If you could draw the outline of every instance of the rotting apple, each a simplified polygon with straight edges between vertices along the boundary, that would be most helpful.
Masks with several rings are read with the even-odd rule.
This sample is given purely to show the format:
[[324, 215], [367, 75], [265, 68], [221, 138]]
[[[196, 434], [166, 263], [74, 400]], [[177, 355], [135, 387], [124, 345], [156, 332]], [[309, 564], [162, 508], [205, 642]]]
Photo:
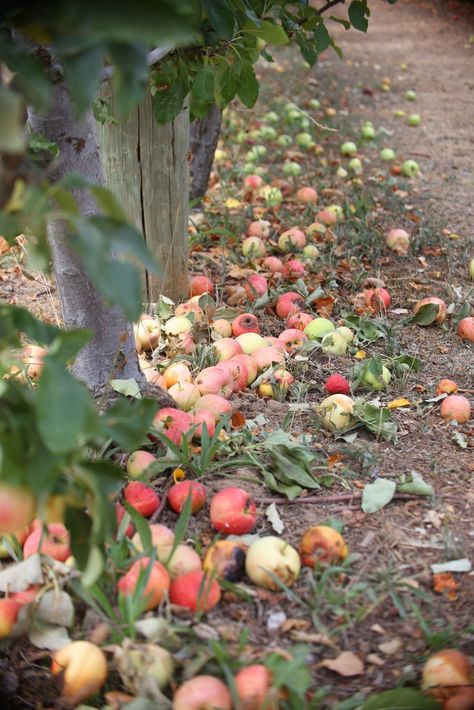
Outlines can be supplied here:
[[303, 310], [305, 306], [305, 302], [300, 293], [290, 291], [278, 297], [275, 307], [276, 312], [279, 317], [285, 320], [291, 316]]
[[141, 597], [142, 602], [146, 611], [156, 608], [170, 588], [170, 578], [165, 566], [160, 561], [153, 561], [148, 557], [142, 557], [134, 562], [126, 574], [125, 574], [117, 581], [117, 591], [124, 597], [134, 595], [140, 576], [148, 574], [148, 579]]
[[410, 245], [410, 237], [407, 231], [403, 229], [396, 228], [390, 230], [387, 234], [386, 239], [386, 243], [389, 249], [400, 255], [405, 255], [408, 253]]
[[431, 656], [425, 663], [422, 674], [422, 689], [430, 695], [438, 700], [442, 701], [457, 695], [462, 688], [471, 684], [473, 670], [469, 657], [456, 649], [444, 649]]
[[199, 296], [205, 293], [213, 294], [214, 290], [214, 285], [211, 279], [204, 275], [200, 274], [192, 277], [190, 281], [190, 296]]
[[292, 282], [296, 282], [300, 278], [304, 278], [306, 271], [304, 264], [298, 259], [291, 259], [284, 264], [282, 273], [285, 280]]
[[221, 595], [220, 584], [207, 573], [201, 570], [197, 570], [193, 572], [178, 576], [172, 581], [169, 594], [171, 603], [178, 606], [186, 608], [194, 612], [208, 612], [219, 603]]
[[236, 337], [244, 333], [260, 333], [260, 328], [259, 323], [257, 318], [254, 314], [250, 313], [243, 313], [235, 318], [232, 322], [232, 334]]
[[206, 489], [204, 485], [198, 481], [188, 480], [175, 483], [169, 490], [167, 496], [167, 501], [169, 505], [174, 512], [179, 514], [187, 501], [190, 494], [191, 496], [191, 513], [195, 513], [202, 509], [206, 501]]
[[209, 675], [196, 676], [182, 684], [177, 690], [173, 699], [173, 710], [210, 710], [214, 708], [219, 708], [219, 710], [232, 710], [232, 699], [229, 691], [226, 686], [221, 680]]
[[304, 328], [315, 318], [312, 314], [304, 312], [298, 312], [288, 317], [287, 322], [288, 328], [304, 331]]
[[19, 611], [21, 607], [20, 603], [10, 598], [2, 598], [0, 601], [0, 640], [4, 639], [9, 637], [16, 622]]
[[353, 399], [346, 395], [342, 394], [334, 394], [324, 399], [317, 408], [319, 414], [325, 427], [330, 431], [346, 429], [352, 423], [354, 403]]
[[227, 487], [215, 494], [211, 500], [210, 507], [210, 518], [212, 527], [219, 533], [241, 535], [248, 533], [255, 527], [257, 518], [256, 506], [250, 495], [243, 489], [236, 487]]
[[439, 324], [443, 323], [445, 321], [447, 313], [447, 307], [445, 302], [441, 298], [431, 296], [420, 300], [415, 304], [413, 311], [414, 315], [418, 313], [422, 307], [429, 304], [433, 304], [438, 306], [438, 311], [434, 321]]
[[204, 570], [220, 579], [224, 579], [231, 582], [239, 582], [242, 578], [245, 572], [245, 561], [247, 548], [242, 542], [230, 540], [218, 540], [208, 548], [204, 558], [203, 565]]
[[284, 344], [285, 349], [287, 353], [292, 353], [299, 348], [302, 344], [308, 340], [307, 336], [300, 329], [292, 328], [288, 328], [283, 331], [279, 334], [278, 339], [280, 341]]
[[263, 274], [254, 273], [249, 276], [248, 277], [244, 285], [245, 292], [249, 301], [252, 302], [266, 294], [268, 290], [268, 284], [267, 280]]
[[348, 554], [348, 549], [343, 537], [339, 532], [330, 526], [322, 525], [309, 527], [304, 533], [300, 543], [299, 552], [302, 564], [312, 568], [321, 563], [330, 564], [345, 560]]
[[299, 576], [301, 565], [298, 553], [293, 547], [279, 537], [273, 536], [266, 536], [259, 539], [251, 545], [247, 553], [246, 562], [246, 570], [248, 577], [257, 585], [275, 591], [282, 591], [278, 580], [286, 586], [291, 587]]
[[74, 641], [54, 652], [52, 660], [51, 671], [53, 675], [62, 674], [63, 678], [61, 697], [70, 705], [75, 707], [93, 695], [104, 685], [108, 673], [106, 657], [102, 650], [93, 643], [86, 641]]
[[447, 379], [443, 379], [439, 381], [435, 392], [436, 396], [443, 394], [453, 394], [457, 393], [458, 389], [457, 383], [451, 380]]

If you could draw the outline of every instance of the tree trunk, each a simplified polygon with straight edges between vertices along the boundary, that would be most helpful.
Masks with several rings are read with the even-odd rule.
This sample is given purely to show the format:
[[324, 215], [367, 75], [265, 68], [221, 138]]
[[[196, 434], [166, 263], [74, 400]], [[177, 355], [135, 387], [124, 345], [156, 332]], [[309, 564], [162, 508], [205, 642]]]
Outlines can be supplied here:
[[[113, 191], [133, 224], [142, 230], [149, 249], [162, 270], [162, 274], [145, 273], [146, 300], [151, 303], [157, 302], [160, 295], [165, 295], [176, 301], [188, 296], [188, 185], [189, 113], [186, 107], [172, 123], [163, 126], [157, 123], [153, 115], [151, 97], [147, 94], [142, 104], [134, 110], [127, 121], [100, 127], [100, 145], [107, 185]], [[104, 84], [101, 96], [111, 104], [113, 112], [114, 102], [110, 87]]]
[[191, 180], [190, 194], [191, 200], [203, 198], [207, 190], [209, 178], [220, 131], [222, 116], [222, 112], [217, 106], [213, 106], [204, 119], [195, 119], [191, 124], [190, 131], [190, 148], [192, 157], [190, 166]]
[[[107, 306], [86, 275], [78, 258], [67, 244], [66, 225], [62, 222], [55, 222], [50, 229], [50, 239], [55, 273], [64, 321], [66, 328], [91, 328], [94, 334], [92, 339], [79, 353], [74, 364], [74, 373], [93, 391], [100, 391], [111, 378], [123, 379], [135, 378], [140, 384], [146, 382], [139, 367], [132, 329], [120, 308]], [[30, 108], [28, 114], [29, 122], [33, 131], [58, 144], [60, 149], [60, 163], [52, 177], [57, 180], [73, 170], [100, 185], [105, 184], [100, 158], [94, 118], [91, 111], [79, 122], [75, 117], [68, 90], [64, 82], [60, 81], [54, 85], [52, 100], [47, 115], [40, 115]], [[100, 213], [89, 191], [78, 189], [74, 193], [80, 213], [86, 217]]]

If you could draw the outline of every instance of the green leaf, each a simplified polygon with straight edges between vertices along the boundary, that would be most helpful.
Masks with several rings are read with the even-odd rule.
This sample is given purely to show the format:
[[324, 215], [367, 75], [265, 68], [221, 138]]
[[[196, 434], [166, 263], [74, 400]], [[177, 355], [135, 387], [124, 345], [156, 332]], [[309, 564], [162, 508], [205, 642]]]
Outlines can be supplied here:
[[68, 331], [61, 331], [50, 345], [49, 354], [54, 356], [56, 360], [66, 363], [74, 358], [78, 353], [90, 340], [92, 336], [92, 332], [84, 329], [77, 329]]
[[147, 434], [157, 410], [158, 410], [158, 405], [156, 401], [148, 399], [130, 401], [128, 400], [120, 400], [111, 407], [108, 410], [102, 419], [104, 428], [108, 436], [125, 450], [130, 451], [140, 447], [147, 439]]
[[95, 584], [102, 574], [104, 567], [104, 555], [97, 545], [92, 545], [90, 548], [86, 563], [82, 573], [81, 579], [82, 585], [86, 588]]
[[434, 492], [433, 488], [430, 484], [426, 483], [420, 474], [413, 470], [409, 474], [401, 476], [401, 480], [397, 484], [397, 492], [404, 493], [408, 493], [416, 495], [432, 496]]
[[142, 100], [147, 82], [149, 72], [146, 47], [137, 43], [125, 43], [113, 42], [108, 45], [108, 53], [115, 65], [115, 70], [113, 76], [114, 105], [119, 116], [123, 117], [128, 115], [131, 109]]
[[141, 394], [139, 386], [135, 379], [131, 378], [132, 379], [118, 379], [110, 380], [110, 384], [115, 391], [125, 396], [134, 398], [141, 399]]
[[419, 309], [419, 310], [413, 317], [409, 318], [406, 322], [416, 324], [422, 326], [426, 326], [430, 325], [435, 322], [437, 316], [440, 308], [439, 304], [433, 303], [427, 303]]
[[420, 691], [407, 688], [401, 688], [388, 691], [372, 696], [362, 706], [362, 710], [441, 710], [441, 705], [435, 700], [425, 695]]
[[159, 124], [165, 124], [174, 120], [179, 114], [183, 108], [184, 101], [189, 91], [189, 78], [188, 73], [184, 65], [180, 64], [176, 72], [171, 75], [167, 76], [160, 73], [156, 74], [154, 80], [154, 89], [152, 95], [152, 107], [155, 118]]
[[208, 65], [203, 65], [198, 72], [194, 80], [191, 93], [191, 103], [190, 108], [192, 115], [199, 118], [203, 118], [208, 112], [211, 107], [214, 103], [214, 70]]
[[70, 533], [71, 551], [78, 564], [79, 569], [84, 569], [87, 564], [89, 556], [90, 539], [92, 530], [92, 520], [85, 512], [76, 508], [71, 508], [67, 507], [65, 515], [65, 525]]
[[366, 18], [370, 15], [370, 11], [367, 5], [367, 3], [361, 0], [352, 0], [348, 9], [348, 13], [351, 24], [357, 29], [363, 32], [366, 32], [368, 28], [368, 21]]
[[330, 36], [325, 24], [321, 21], [314, 30], [314, 37], [316, 44], [316, 48], [319, 55], [326, 50], [330, 45]]
[[217, 106], [224, 109], [232, 100], [234, 98], [237, 91], [239, 80], [240, 68], [239, 64], [229, 64], [226, 62], [222, 62], [215, 76], [215, 98]]
[[111, 191], [105, 187], [97, 185], [91, 185], [90, 189], [98, 205], [101, 209], [104, 215], [120, 222], [127, 222], [127, 217], [117, 200]]
[[259, 84], [256, 78], [252, 64], [245, 63], [243, 64], [239, 79], [238, 89], [237, 92], [240, 99], [247, 108], [252, 108], [255, 104], [258, 98], [259, 92]]
[[126, 501], [124, 501], [124, 506], [134, 525], [139, 536], [143, 549], [145, 555], [150, 556], [154, 549], [152, 539], [150, 526], [146, 519], [141, 515]]
[[105, 45], [99, 44], [74, 53], [64, 53], [61, 58], [67, 77], [69, 87], [70, 87], [72, 98], [76, 105], [79, 114], [82, 114], [91, 104], [96, 95], [98, 89], [100, 73], [102, 66], [103, 57], [105, 53]]
[[95, 120], [102, 125], [107, 126], [118, 123], [116, 117], [114, 116], [112, 108], [109, 102], [101, 98], [97, 98], [93, 101], [92, 108]]
[[42, 374], [37, 387], [37, 413], [38, 429], [45, 445], [48, 450], [56, 454], [62, 454], [81, 447], [92, 437], [97, 433], [99, 420], [95, 406], [86, 387], [72, 376], [64, 365], [53, 357], [46, 356]]
[[388, 440], [396, 440], [397, 425], [392, 418], [391, 410], [386, 407], [379, 407], [369, 403], [363, 404], [357, 403], [354, 409], [354, 416], [370, 431], [376, 435]]
[[10, 347], [16, 347], [20, 345], [19, 332], [24, 333], [28, 338], [42, 345], [47, 345], [53, 342], [57, 336], [63, 333], [59, 328], [42, 322], [35, 318], [30, 312], [23, 308], [6, 304], [0, 304], [0, 350]]
[[242, 32], [264, 40], [266, 42], [271, 45], [284, 45], [289, 43], [289, 39], [281, 25], [275, 24], [265, 20], [263, 21], [256, 27], [253, 23], [251, 24], [243, 25]]
[[362, 496], [362, 510], [367, 513], [374, 513], [381, 509], [391, 501], [396, 490], [396, 483], [388, 479], [378, 478], [374, 483], [366, 485], [364, 488]]
[[232, 9], [232, 4], [227, 0], [201, 0], [201, 4], [208, 17], [209, 21], [219, 38], [226, 40], [233, 39], [235, 19]]
[[6, 32], [2, 32], [0, 36], [0, 55], [2, 59], [15, 74], [15, 81], [25, 94], [29, 102], [35, 105], [39, 108], [45, 108], [48, 103], [51, 91], [51, 84], [45, 70], [39, 61], [32, 57], [30, 48], [18, 37], [13, 40]]

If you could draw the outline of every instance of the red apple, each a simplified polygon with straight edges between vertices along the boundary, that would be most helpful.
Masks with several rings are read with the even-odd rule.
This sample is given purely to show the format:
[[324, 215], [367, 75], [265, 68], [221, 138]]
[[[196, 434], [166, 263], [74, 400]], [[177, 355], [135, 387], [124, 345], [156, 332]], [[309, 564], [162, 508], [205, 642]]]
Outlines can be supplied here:
[[221, 590], [218, 582], [205, 572], [200, 570], [176, 577], [171, 584], [170, 591], [170, 599], [171, 603], [188, 609], [194, 612], [208, 612], [220, 602]]
[[190, 296], [199, 296], [205, 293], [213, 294], [214, 290], [214, 284], [209, 278], [204, 275], [196, 275], [191, 278], [190, 285]]
[[285, 330], [278, 336], [278, 340], [284, 344], [286, 352], [292, 353], [308, 340], [307, 336], [299, 329], [290, 328]]
[[255, 526], [257, 517], [256, 506], [254, 502], [248, 493], [242, 489], [235, 487], [229, 487], [221, 490], [212, 498], [210, 506], [210, 517], [212, 526], [219, 532], [227, 534], [231, 534], [242, 535], [251, 531]]
[[296, 197], [297, 201], [305, 203], [311, 203], [315, 204], [318, 200], [318, 196], [316, 190], [310, 187], [302, 187], [296, 192]]
[[167, 438], [176, 445], [180, 445], [183, 436], [189, 437], [188, 433], [192, 424], [190, 416], [185, 412], [175, 408], [167, 407], [159, 410], [153, 420], [153, 427], [159, 431]]
[[127, 573], [120, 578], [117, 584], [117, 588], [119, 593], [124, 596], [131, 596], [137, 587], [140, 575], [144, 575], [151, 565], [149, 577], [141, 598], [144, 605], [144, 610], [149, 610], [158, 606], [166, 593], [170, 588], [170, 580], [168, 572], [162, 563], [157, 561], [153, 562], [149, 557], [143, 557], [133, 563]]
[[449, 395], [441, 402], [441, 416], [445, 419], [457, 421], [459, 423], [466, 423], [470, 418], [471, 409], [469, 400], [465, 396], [453, 394], [454, 395]]
[[458, 391], [458, 387], [457, 383], [451, 380], [447, 379], [441, 379], [438, 384], [435, 393], [437, 396], [441, 394], [454, 394]]
[[245, 291], [248, 299], [251, 303], [266, 293], [268, 289], [268, 283], [266, 278], [261, 274], [255, 273], [250, 275], [247, 279], [244, 285]]
[[28, 526], [33, 517], [35, 508], [35, 500], [31, 491], [24, 487], [11, 485], [7, 483], [0, 483], [0, 534], [9, 534]]
[[[453, 649], [444, 649], [431, 656], [427, 661], [423, 669], [422, 680], [422, 686], [423, 690], [433, 697], [441, 701], [457, 696], [463, 687], [471, 685], [472, 667], [468, 656], [457, 650]], [[457, 706], [452, 704], [452, 709], [455, 710]]]
[[216, 424], [221, 417], [232, 413], [232, 405], [223, 396], [211, 394], [206, 394], [201, 397], [196, 406], [194, 411], [198, 412], [203, 410], [207, 410], [213, 414]]
[[327, 392], [331, 394], [340, 394], [349, 395], [351, 391], [350, 388], [350, 384], [346, 378], [338, 374], [334, 374], [327, 378], [324, 386]]
[[299, 312], [289, 316], [287, 320], [287, 324], [288, 328], [295, 328], [299, 330], [304, 331], [304, 329], [309, 323], [313, 321], [314, 317], [312, 314], [304, 312]]
[[232, 325], [232, 332], [235, 337], [247, 332], [260, 333], [260, 329], [258, 319], [254, 314], [250, 313], [245, 313], [238, 316], [233, 320]]
[[182, 544], [178, 545], [170, 558], [165, 560], [166, 564], [171, 580], [173, 580], [181, 576], [197, 571], [202, 571], [202, 564], [201, 559], [197, 552], [191, 547], [187, 545]]
[[324, 525], [318, 525], [309, 528], [304, 533], [299, 548], [299, 552], [302, 564], [313, 568], [318, 564], [323, 563], [330, 564], [342, 561], [348, 556], [348, 548], [341, 534], [332, 527]]
[[180, 513], [186, 502], [190, 494], [191, 496], [191, 512], [196, 513], [205, 505], [206, 499], [206, 489], [204, 485], [196, 481], [182, 481], [174, 484], [168, 491], [167, 500], [172, 510], [177, 513]]
[[211, 676], [205, 675], [196, 676], [179, 687], [174, 696], [173, 701], [173, 710], [211, 710], [215, 708], [219, 708], [219, 710], [232, 710], [232, 699], [229, 691], [222, 681]]
[[283, 262], [278, 258], [274, 256], [268, 256], [263, 260], [262, 265], [264, 268], [274, 274], [283, 272]]
[[[126, 514], [125, 508], [118, 502], [116, 502], [114, 507], [115, 507], [116, 518], [117, 522], [117, 527], [119, 527], [123, 518]], [[135, 527], [131, 521], [127, 526], [125, 532], [125, 536], [130, 538], [134, 535]]]
[[226, 398], [231, 396], [233, 388], [233, 381], [232, 376], [219, 367], [215, 366], [206, 368], [199, 373], [195, 380], [195, 383], [202, 395], [211, 394], [216, 394]]
[[303, 231], [297, 228], [291, 228], [291, 229], [284, 231], [280, 236], [278, 240], [278, 246], [281, 251], [286, 252], [298, 250], [301, 251], [307, 244], [306, 236]]
[[253, 174], [246, 176], [244, 180], [244, 187], [250, 190], [257, 190], [261, 188], [263, 184], [263, 180], [261, 176]]
[[305, 304], [301, 294], [294, 292], [289, 292], [278, 297], [276, 303], [276, 312], [279, 317], [285, 320], [290, 316], [295, 314], [298, 312], [303, 310]]
[[125, 500], [141, 515], [145, 517], [149, 517], [156, 511], [160, 504], [160, 498], [152, 487], [139, 481], [132, 481], [125, 487], [123, 492]]
[[[215, 432], [216, 421], [214, 415], [211, 411], [204, 409], [197, 411], [191, 411], [190, 414], [192, 419], [193, 431], [193, 438], [197, 439], [201, 439], [202, 437], [204, 425], [206, 425], [208, 435], [212, 437]], [[206, 395], [210, 397], [214, 395]]]
[[168, 391], [170, 395], [175, 401], [179, 408], [187, 412], [193, 408], [201, 396], [199, 388], [195, 385], [189, 382], [180, 382], [170, 387]]
[[390, 307], [391, 301], [390, 295], [386, 289], [382, 288], [377, 288], [373, 289], [368, 289], [364, 291], [364, 299], [367, 306], [374, 312], [384, 312]]
[[243, 355], [238, 355], [231, 358], [231, 362], [235, 362], [247, 370], [247, 385], [249, 385], [256, 379], [258, 371], [258, 367], [256, 362], [252, 356], [245, 354], [241, 354]]
[[264, 665], [254, 664], [244, 668], [237, 673], [234, 679], [238, 697], [241, 705], [242, 710], [270, 710], [275, 706], [273, 701], [268, 697], [272, 679], [270, 671]]
[[255, 236], [261, 239], [266, 239], [270, 236], [271, 230], [271, 223], [266, 220], [261, 219], [251, 222], [247, 230], [247, 234], [250, 236]]
[[61, 562], [65, 562], [67, 558], [71, 555], [69, 540], [69, 534], [65, 526], [60, 523], [52, 523], [47, 526], [47, 532], [44, 532], [42, 527], [38, 527], [31, 532], [24, 543], [23, 550], [23, 556], [26, 559], [39, 552]]
[[285, 359], [285, 354], [279, 348], [272, 346], [266, 346], [254, 352], [252, 356], [255, 359], [259, 372], [275, 364], [283, 363]]
[[474, 343], [474, 317], [466, 317], [459, 320], [457, 330], [458, 335], [464, 340], [469, 342]]
[[219, 361], [228, 360], [233, 356], [243, 353], [242, 348], [238, 342], [234, 338], [228, 337], [230, 338], [222, 338], [217, 340], [213, 342], [213, 347], [217, 354]]
[[296, 259], [292, 259], [284, 264], [283, 271], [283, 277], [287, 280], [293, 282], [297, 281], [300, 278], [304, 277], [305, 273], [305, 266], [300, 260]]
[[248, 379], [248, 371], [245, 365], [232, 359], [220, 362], [218, 367], [223, 370], [232, 377], [233, 383], [233, 392], [235, 393], [240, 391], [246, 387]]
[[35, 380], [39, 378], [43, 369], [44, 363], [44, 357], [49, 353], [46, 349], [36, 345], [30, 344], [23, 348], [22, 356], [27, 368], [27, 374], [30, 379]]
[[324, 209], [317, 212], [316, 217], [317, 220], [324, 225], [329, 226], [334, 226], [337, 222], [337, 215], [335, 212], [328, 210]]

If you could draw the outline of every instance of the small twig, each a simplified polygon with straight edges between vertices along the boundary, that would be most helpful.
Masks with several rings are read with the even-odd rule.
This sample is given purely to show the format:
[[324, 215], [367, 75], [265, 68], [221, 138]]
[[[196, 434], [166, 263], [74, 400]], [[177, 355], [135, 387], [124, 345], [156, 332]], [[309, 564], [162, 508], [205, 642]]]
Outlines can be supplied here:
[[[324, 504], [335, 503], [345, 501], [362, 500], [362, 493], [355, 493], [353, 494], [343, 494], [332, 496], [307, 496], [290, 500], [286, 498], [263, 497], [255, 498], [256, 503], [268, 504], [273, 503], [281, 505], [282, 504], [295, 504], [299, 503], [310, 504]], [[425, 498], [418, 495], [400, 493], [396, 493], [391, 500], [422, 500]]]
[[317, 15], [321, 15], [329, 9], [334, 6], [338, 4], [344, 4], [346, 0], [330, 0], [329, 2], [317, 11]]
[[152, 515], [149, 520], [150, 523], [156, 523], [160, 517], [165, 507], [167, 500], [167, 493], [174, 483], [172, 476], [166, 484], [162, 492], [160, 492], [161, 498], [160, 505]]
[[[147, 54], [147, 62], [148, 66], [152, 66], [157, 63], [162, 59], [169, 53], [173, 51], [174, 47], [165, 47], [161, 48], [156, 48]], [[100, 81], [104, 82], [108, 80], [113, 76], [114, 72], [114, 66], [110, 65], [103, 68], [100, 75]]]

